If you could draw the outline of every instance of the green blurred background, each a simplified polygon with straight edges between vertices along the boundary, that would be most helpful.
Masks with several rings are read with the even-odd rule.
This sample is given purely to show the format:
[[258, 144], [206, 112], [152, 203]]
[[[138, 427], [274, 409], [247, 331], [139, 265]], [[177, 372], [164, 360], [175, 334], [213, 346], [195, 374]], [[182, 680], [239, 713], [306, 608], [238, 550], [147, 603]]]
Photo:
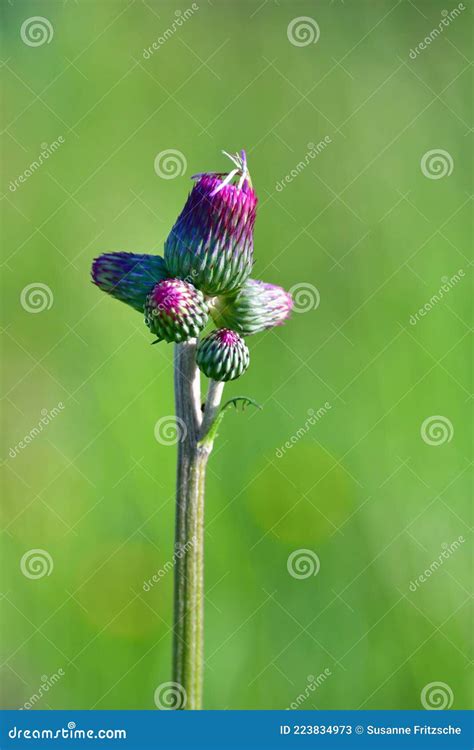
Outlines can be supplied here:
[[[7, 427], [3, 434], [2, 641], [1, 706], [20, 707], [60, 668], [62, 678], [35, 704], [37, 708], [154, 709], [154, 689], [170, 679], [172, 573], [146, 592], [142, 585], [171, 559], [173, 551], [175, 447], [158, 443], [153, 434], [158, 418], [173, 414], [171, 345], [153, 346], [140, 315], [102, 294], [88, 282], [92, 257], [106, 251], [160, 252], [196, 172], [229, 168], [220, 151], [246, 148], [260, 203], [255, 235], [255, 276], [287, 287], [310, 285], [309, 292], [286, 327], [250, 339], [251, 367], [242, 379], [225, 387], [228, 395], [249, 395], [265, 406], [262, 412], [228, 413], [209, 467], [206, 516], [206, 709], [285, 708], [303, 694], [302, 708], [420, 708], [423, 687], [439, 680], [453, 708], [469, 708], [472, 673], [469, 545], [462, 543], [424, 584], [409, 587], [455, 539], [470, 540], [470, 378], [469, 367], [471, 196], [470, 5], [419, 54], [409, 55], [452, 8], [441, 1], [421, 2], [203, 2], [149, 58], [142, 52], [192, 6], [178, 2], [3, 2], [2, 83], [3, 411]], [[55, 565], [50, 575], [31, 580], [20, 572], [21, 556], [35, 548], [46, 550]], [[55, 33], [49, 42], [33, 47], [21, 41], [22, 22], [38, 14], [48, 19]], [[287, 26], [300, 15], [314, 18], [320, 31], [318, 42], [297, 46], [288, 40]], [[318, 554], [320, 573], [299, 579], [288, 574], [288, 556], [301, 548]], [[184, 174], [165, 180], [154, 171], [155, 156], [168, 148], [182, 152]], [[38, 282], [50, 287], [49, 308], [35, 315], [21, 305], [22, 289]], [[420, 165], [424, 153], [441, 148], [453, 173], [435, 180], [424, 175]], [[65, 143], [14, 191], [8, 186], [60, 135]], [[441, 416], [451, 439], [430, 446], [420, 435], [424, 420]], [[414, 326], [411, 317], [460, 269], [466, 274]], [[12, 457], [12, 449], [60, 402], [65, 406], [36, 439]], [[331, 141], [283, 190], [276, 187], [325, 135]], [[329, 402], [331, 409], [312, 427], [304, 429], [308, 414]], [[326, 678], [314, 692], [307, 685], [326, 669]], [[278, 449], [294, 436], [293, 444], [281, 457]]]

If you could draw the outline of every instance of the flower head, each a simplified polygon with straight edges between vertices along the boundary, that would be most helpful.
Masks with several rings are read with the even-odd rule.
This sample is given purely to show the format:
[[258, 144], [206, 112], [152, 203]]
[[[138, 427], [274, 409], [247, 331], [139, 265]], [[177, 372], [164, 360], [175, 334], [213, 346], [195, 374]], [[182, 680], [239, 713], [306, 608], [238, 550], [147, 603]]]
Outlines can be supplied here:
[[228, 155], [236, 166], [229, 174], [215, 173], [204, 173], [195, 175], [196, 182], [181, 213], [165, 243], [165, 261], [172, 275], [189, 280], [205, 293], [211, 295], [229, 292], [241, 286], [250, 274], [253, 262], [253, 231], [256, 214], [257, 199], [252, 187], [244, 150], [240, 155]]
[[249, 351], [243, 339], [234, 331], [226, 328], [222, 328], [213, 331], [207, 336], [199, 341], [196, 354], [196, 362], [203, 373], [208, 377], [218, 381], [226, 381], [238, 378], [245, 372], [249, 364]]
[[230, 327], [244, 337], [257, 333], [274, 326], [283, 324], [290, 315], [293, 305], [292, 296], [281, 287], [258, 280], [248, 279], [241, 288], [231, 295], [216, 297], [211, 308], [211, 313], [216, 325]]
[[198, 336], [205, 326], [208, 319], [208, 307], [202, 293], [190, 284], [180, 279], [165, 279], [156, 284], [146, 298], [145, 307], [145, 321], [150, 330], [156, 335], [158, 341], [179, 342]]
[[143, 312], [146, 297], [156, 283], [169, 276], [163, 258], [157, 256], [124, 252], [105, 253], [94, 260], [91, 273], [93, 282], [101, 289], [115, 298], [128, 304], [138, 311]]
[[92, 262], [92, 280], [102, 290], [144, 314], [146, 324], [159, 341], [180, 342], [199, 337], [211, 315], [218, 328], [198, 342], [196, 358], [199, 367], [208, 377], [221, 381], [236, 379], [245, 372], [249, 364], [249, 352], [243, 338], [285, 322], [293, 307], [292, 296], [280, 287], [248, 278], [253, 264], [253, 234], [257, 202], [248, 169], [245, 151], [235, 154], [224, 153], [232, 160], [233, 168], [227, 173], [202, 173], [194, 176], [195, 183], [181, 212], [165, 243], [164, 259], [158, 256], [120, 252], [103, 254]]

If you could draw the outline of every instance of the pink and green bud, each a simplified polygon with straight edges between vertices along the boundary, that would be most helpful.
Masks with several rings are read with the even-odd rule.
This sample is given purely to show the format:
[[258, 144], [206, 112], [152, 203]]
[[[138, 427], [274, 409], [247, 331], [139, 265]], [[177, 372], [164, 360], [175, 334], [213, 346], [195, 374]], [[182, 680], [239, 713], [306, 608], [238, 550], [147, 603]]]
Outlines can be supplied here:
[[290, 315], [293, 305], [292, 296], [281, 287], [261, 281], [248, 279], [238, 291], [232, 295], [216, 297], [212, 302], [211, 313], [216, 325], [230, 328], [236, 331], [242, 336], [248, 336], [278, 325], [282, 325]]
[[202, 293], [190, 284], [180, 279], [166, 279], [156, 284], [146, 298], [145, 307], [145, 321], [151, 332], [156, 335], [158, 341], [164, 340], [168, 342], [181, 342], [198, 336], [208, 322], [208, 306]]
[[256, 214], [257, 199], [252, 187], [247, 167], [245, 151], [238, 155], [229, 155], [236, 167], [229, 174], [215, 173], [200, 174], [195, 176], [196, 182], [180, 215], [166, 240], [164, 256], [171, 275], [189, 280], [207, 295], [213, 295], [227, 293], [240, 287], [250, 274], [253, 263], [253, 232]]
[[217, 381], [226, 381], [233, 380], [241, 376], [246, 370], [249, 364], [249, 351], [243, 339], [234, 331], [226, 328], [222, 328], [214, 331], [197, 343], [196, 362], [203, 373], [208, 377]]
[[93, 282], [103, 291], [117, 299], [128, 304], [138, 311], [143, 313], [146, 297], [157, 283], [169, 276], [163, 258], [157, 256], [145, 254], [137, 254], [125, 252], [105, 253], [94, 260], [91, 273]]

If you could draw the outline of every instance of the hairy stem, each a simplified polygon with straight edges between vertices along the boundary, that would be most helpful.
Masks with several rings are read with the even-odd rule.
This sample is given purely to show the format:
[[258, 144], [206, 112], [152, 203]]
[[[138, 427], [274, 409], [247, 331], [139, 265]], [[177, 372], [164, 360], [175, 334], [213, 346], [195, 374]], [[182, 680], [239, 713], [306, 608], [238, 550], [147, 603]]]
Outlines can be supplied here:
[[178, 467], [177, 474], [175, 596], [173, 652], [173, 680], [183, 686], [187, 703], [175, 707], [194, 710], [202, 708], [203, 667], [204, 663], [203, 649], [204, 601], [204, 520], [205, 476], [207, 461], [212, 449], [213, 440], [206, 437], [218, 411], [223, 389], [223, 384], [210, 381], [204, 413], [201, 426], [199, 375], [195, 362], [195, 342], [176, 345], [175, 364], [175, 395], [178, 426], [182, 428], [182, 437], [178, 449]]
[[207, 394], [206, 403], [200, 434], [200, 438], [201, 440], [206, 437], [219, 409], [225, 383], [212, 380], [210, 380]]
[[175, 345], [174, 369], [175, 401], [177, 432], [179, 436], [177, 464], [176, 499], [174, 605], [173, 658], [173, 680], [184, 687], [185, 615], [186, 587], [186, 561], [185, 557], [188, 539], [186, 525], [189, 485], [191, 467], [200, 428], [200, 376], [195, 361], [195, 340]]

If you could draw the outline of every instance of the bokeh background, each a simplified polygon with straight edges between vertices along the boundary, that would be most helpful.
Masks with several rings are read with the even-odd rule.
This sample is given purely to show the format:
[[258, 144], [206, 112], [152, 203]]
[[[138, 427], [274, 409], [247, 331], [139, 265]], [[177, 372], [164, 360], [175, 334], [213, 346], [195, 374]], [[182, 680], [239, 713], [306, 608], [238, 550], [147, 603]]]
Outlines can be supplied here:
[[[251, 367], [242, 379], [225, 387], [228, 395], [248, 395], [264, 405], [263, 412], [228, 413], [210, 463], [207, 498], [205, 706], [212, 709], [285, 708], [296, 701], [301, 708], [420, 708], [423, 688], [441, 681], [441, 705], [469, 708], [472, 673], [470, 590], [470, 262], [472, 195], [470, 150], [472, 142], [470, 4], [418, 53], [409, 54], [453, 9], [443, 1], [387, 2], [199, 1], [196, 10], [182, 2], [131, 1], [2, 2], [2, 83], [3, 415], [2, 651], [1, 706], [21, 707], [60, 669], [60, 679], [34, 703], [37, 708], [153, 709], [155, 688], [170, 679], [172, 573], [146, 592], [142, 585], [171, 559], [173, 550], [175, 447], [155, 440], [155, 422], [173, 413], [171, 345], [154, 346], [139, 314], [101, 293], [88, 281], [92, 257], [111, 249], [158, 253], [186, 197], [194, 172], [229, 168], [221, 150], [246, 148], [260, 203], [255, 236], [255, 276], [298, 291], [297, 311], [287, 326], [250, 339]], [[38, 14], [49, 21], [54, 35], [36, 47], [23, 42], [21, 24]], [[297, 578], [288, 572], [289, 555], [308, 549], [318, 574]], [[34, 579], [23, 574], [20, 561], [32, 549], [41, 549], [49, 574]], [[11, 185], [50, 143], [64, 140], [46, 162], [13, 190]], [[157, 155], [170, 149], [181, 153], [172, 180], [154, 170]], [[25, 448], [14, 448], [55, 406], [59, 412]], [[310, 36], [288, 37], [289, 23], [302, 16], [310, 17]], [[419, 320], [409, 321], [455, 273], [458, 278]], [[462, 540], [423, 583], [413, 583], [460, 536]], [[326, 137], [327, 146], [308, 161], [308, 149]], [[150, 55], [143, 52], [171, 28], [164, 43]], [[308, 417], [327, 403], [323, 417], [308, 427]], [[434, 416], [439, 428], [428, 434], [422, 423]], [[424, 154], [443, 151], [434, 165]], [[29, 285], [44, 284], [35, 300]]]

